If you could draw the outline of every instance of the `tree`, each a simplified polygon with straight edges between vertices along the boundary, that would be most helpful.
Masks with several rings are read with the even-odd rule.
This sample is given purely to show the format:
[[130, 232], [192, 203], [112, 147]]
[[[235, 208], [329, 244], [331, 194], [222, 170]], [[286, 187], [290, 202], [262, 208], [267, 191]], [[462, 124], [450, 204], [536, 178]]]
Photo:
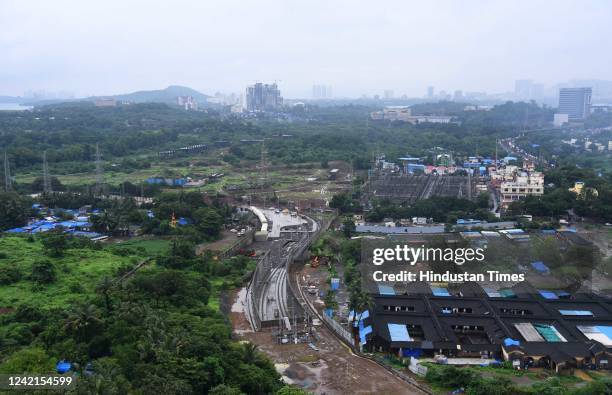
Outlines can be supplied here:
[[535, 240], [532, 245], [534, 256], [539, 260], [543, 261], [547, 265], [553, 268], [560, 266], [563, 262], [563, 259], [561, 255], [559, 250], [560, 248], [555, 238], [553, 237], [545, 237], [547, 238], [539, 239]]
[[3, 362], [0, 366], [0, 372], [7, 374], [38, 373], [47, 373], [53, 370], [54, 366], [53, 358], [50, 357], [42, 348], [36, 347], [30, 347], [28, 348], [24, 348], [14, 353]]
[[193, 218], [199, 230], [205, 235], [211, 237], [217, 237], [219, 234], [224, 221], [223, 217], [213, 208], [209, 207], [203, 207], [196, 210], [193, 214]]
[[348, 193], [341, 193], [333, 196], [330, 202], [330, 207], [338, 209], [342, 213], [347, 213], [351, 212], [355, 210], [356, 204]]
[[[38, 177], [32, 182], [31, 187], [32, 191], [37, 192], [42, 192], [44, 189], [44, 178], [42, 177]], [[64, 191], [66, 188], [57, 177], [52, 176], [50, 177], [51, 187], [53, 191]]]
[[224, 384], [219, 384], [213, 388], [207, 393], [210, 395], [240, 395], [244, 394], [240, 390], [240, 389], [228, 386]]
[[41, 241], [43, 245], [44, 253], [49, 256], [54, 257], [62, 257], [67, 246], [67, 239], [65, 234], [60, 230], [53, 230], [43, 234], [41, 237]]
[[488, 192], [483, 192], [478, 195], [477, 200], [477, 204], [479, 208], [481, 208], [488, 209], [489, 207], [490, 196]]
[[335, 298], [335, 292], [330, 290], [329, 290], [325, 296], [324, 299], [325, 307], [328, 309], [337, 309], [338, 307], [338, 303]]
[[48, 284], [54, 282], [56, 278], [56, 272], [55, 265], [51, 261], [47, 260], [41, 260], [43, 261], [38, 261], [33, 264], [31, 273], [30, 278], [31, 280], [40, 284]]
[[16, 193], [12, 192], [0, 192], [0, 231], [14, 227], [21, 226], [26, 224], [30, 211], [26, 200]]
[[118, 395], [130, 393], [130, 384], [122, 374], [119, 363], [115, 358], [103, 357], [93, 361], [93, 371], [96, 373], [92, 375], [83, 375], [77, 380], [76, 393], [80, 395], [90, 394], [103, 395]]
[[105, 276], [100, 282], [96, 288], [96, 291], [102, 294], [104, 298], [107, 315], [111, 311], [111, 307], [110, 292], [114, 284], [111, 278]]
[[7, 266], [9, 265], [0, 267], [0, 285], [7, 285], [15, 283], [21, 279], [21, 272], [18, 267], [14, 266]]
[[358, 287], [357, 287], [352, 290], [350, 297], [349, 302], [351, 309], [355, 311], [356, 314], [355, 319], [357, 322], [361, 321], [361, 317], [364, 312], [372, 308], [374, 304], [370, 294]]
[[488, 395], [492, 394], [499, 395], [512, 395], [516, 393], [516, 389], [509, 378], [492, 377], [494, 378], [483, 378], [472, 381], [467, 388], [466, 395]]
[[276, 392], [276, 395], [307, 395], [310, 393], [297, 387], [287, 385], [283, 386], [280, 390]]
[[348, 218], [343, 222], [343, 232], [346, 237], [349, 238], [354, 234], [356, 230], [356, 225], [355, 223], [352, 219]]
[[70, 311], [64, 323], [64, 327], [68, 332], [73, 334], [78, 341], [87, 341], [98, 331], [104, 321], [100, 318], [98, 309], [95, 305], [89, 304], [82, 304], [73, 307]]
[[445, 388], [465, 388], [474, 380], [474, 373], [467, 369], [458, 368], [454, 366], [435, 366], [428, 369], [426, 376], [427, 381]]

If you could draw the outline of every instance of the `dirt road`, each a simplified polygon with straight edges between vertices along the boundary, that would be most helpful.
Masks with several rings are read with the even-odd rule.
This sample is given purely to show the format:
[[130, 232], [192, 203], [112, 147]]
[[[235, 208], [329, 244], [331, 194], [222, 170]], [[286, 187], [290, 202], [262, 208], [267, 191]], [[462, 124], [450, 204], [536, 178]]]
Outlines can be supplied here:
[[323, 326], [317, 327], [317, 338], [316, 347], [318, 351], [313, 349], [306, 344], [288, 345], [280, 345], [275, 342], [271, 332], [266, 330], [256, 333], [252, 331], [244, 315], [244, 299], [245, 292], [238, 292], [233, 295], [233, 304], [230, 315], [235, 335], [240, 339], [249, 341], [259, 346], [260, 350], [268, 355], [274, 362], [279, 372], [287, 383], [292, 383], [316, 394], [383, 394], [387, 395], [396, 394], [422, 394], [423, 392], [398, 378], [374, 362], [353, 354], [351, 350], [332, 335], [327, 328]]

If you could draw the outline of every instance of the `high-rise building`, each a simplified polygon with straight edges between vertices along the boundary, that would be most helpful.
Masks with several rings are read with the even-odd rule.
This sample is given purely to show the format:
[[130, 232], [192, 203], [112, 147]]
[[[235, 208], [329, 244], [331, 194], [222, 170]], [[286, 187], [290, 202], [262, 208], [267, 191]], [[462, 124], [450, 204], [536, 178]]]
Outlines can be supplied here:
[[332, 97], [332, 87], [328, 85], [320, 85], [316, 84], [312, 86], [312, 97], [315, 99], [327, 99]]
[[527, 100], [531, 98], [533, 81], [526, 79], [524, 80], [515, 80], [515, 98], [522, 100]]
[[455, 90], [453, 98], [454, 101], [459, 101], [463, 100], [463, 94], [462, 90]]
[[559, 92], [559, 101], [558, 114], [567, 114], [569, 120], [579, 120], [584, 119], [589, 116], [591, 104], [592, 88], [588, 87], [581, 88], [561, 88]]
[[545, 95], [545, 88], [544, 84], [540, 83], [534, 83], [531, 87], [531, 92], [530, 99], [539, 100], [541, 100]]
[[392, 90], [385, 90], [384, 93], [384, 98], [387, 99], [393, 99], [394, 97], [394, 91]]
[[257, 83], [246, 88], [246, 105], [247, 111], [257, 112], [264, 111], [273, 111], [278, 110], [282, 107], [283, 99], [276, 83], [270, 84]]
[[434, 97], [434, 87], [432, 86], [428, 86], [427, 91], [427, 98], [431, 99], [432, 98]]

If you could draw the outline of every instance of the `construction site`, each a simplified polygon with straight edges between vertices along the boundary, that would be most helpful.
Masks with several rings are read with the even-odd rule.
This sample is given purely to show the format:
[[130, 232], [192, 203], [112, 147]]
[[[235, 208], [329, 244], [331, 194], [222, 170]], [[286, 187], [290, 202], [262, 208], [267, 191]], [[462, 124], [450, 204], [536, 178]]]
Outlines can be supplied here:
[[[293, 220], [294, 224], [289, 223], [291, 215], [283, 210], [260, 209], [249, 207], [256, 213], [261, 214], [259, 235], [251, 247], [262, 252], [256, 269], [247, 287], [233, 294], [228, 310], [235, 336], [253, 343], [274, 360], [276, 368], [285, 382], [295, 384], [315, 394], [371, 393], [408, 393], [421, 394], [426, 392], [398, 377], [374, 361], [356, 354], [326, 324], [333, 321], [325, 316], [321, 316], [307, 299], [305, 287], [300, 278], [303, 265], [299, 264], [311, 243], [321, 231], [328, 227], [331, 219], [313, 211], [305, 215], [297, 215]], [[261, 239], [263, 229], [269, 234], [266, 240]], [[280, 233], [273, 232], [273, 228], [278, 228]]]

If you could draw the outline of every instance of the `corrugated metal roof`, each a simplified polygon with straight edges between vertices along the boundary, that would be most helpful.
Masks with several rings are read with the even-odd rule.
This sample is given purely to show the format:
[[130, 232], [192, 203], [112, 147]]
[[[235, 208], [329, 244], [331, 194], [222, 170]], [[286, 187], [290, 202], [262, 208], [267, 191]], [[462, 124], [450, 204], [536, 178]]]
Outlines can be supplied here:
[[544, 342], [545, 340], [531, 323], [517, 323], [513, 325], [516, 326], [515, 327], [527, 342]]
[[393, 287], [385, 284], [378, 284], [378, 288], [380, 296], [381, 295], [395, 295], [395, 291], [394, 291]]
[[433, 295], [438, 296], [451, 296], [446, 288], [440, 287], [432, 287], [431, 286]]

